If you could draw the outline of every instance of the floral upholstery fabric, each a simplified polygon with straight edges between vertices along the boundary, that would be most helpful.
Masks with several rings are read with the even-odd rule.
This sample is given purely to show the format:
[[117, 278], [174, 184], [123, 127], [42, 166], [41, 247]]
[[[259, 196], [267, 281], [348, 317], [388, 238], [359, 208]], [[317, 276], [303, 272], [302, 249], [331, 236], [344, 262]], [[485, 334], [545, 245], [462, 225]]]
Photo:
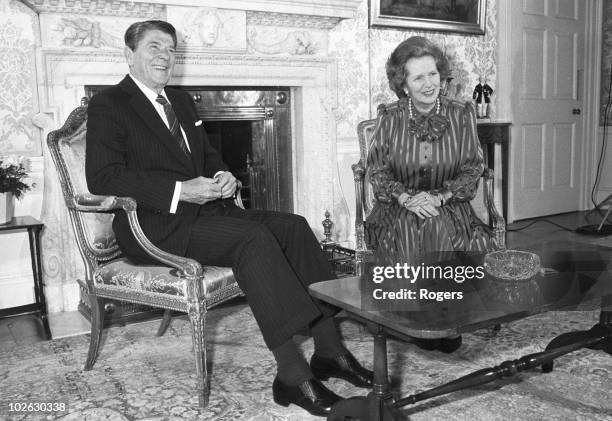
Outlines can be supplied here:
[[[162, 266], [146, 265], [138, 265], [131, 263], [126, 257], [112, 261], [95, 271], [94, 280], [97, 285], [101, 284], [118, 287], [123, 287], [131, 291], [149, 292], [182, 297], [186, 296], [186, 287], [185, 280], [179, 277], [176, 269]], [[208, 296], [235, 282], [231, 268], [210, 266], [205, 266], [203, 278]]]

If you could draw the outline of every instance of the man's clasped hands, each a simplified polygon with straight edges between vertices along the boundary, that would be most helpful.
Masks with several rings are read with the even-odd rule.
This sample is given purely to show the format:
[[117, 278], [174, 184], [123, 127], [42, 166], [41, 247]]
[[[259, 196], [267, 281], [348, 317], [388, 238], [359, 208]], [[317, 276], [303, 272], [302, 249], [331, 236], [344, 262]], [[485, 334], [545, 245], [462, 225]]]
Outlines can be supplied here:
[[200, 177], [195, 178], [182, 182], [181, 191], [179, 200], [202, 205], [208, 202], [218, 199], [225, 199], [234, 196], [237, 186], [237, 180], [230, 172], [225, 171], [215, 174], [214, 178]]

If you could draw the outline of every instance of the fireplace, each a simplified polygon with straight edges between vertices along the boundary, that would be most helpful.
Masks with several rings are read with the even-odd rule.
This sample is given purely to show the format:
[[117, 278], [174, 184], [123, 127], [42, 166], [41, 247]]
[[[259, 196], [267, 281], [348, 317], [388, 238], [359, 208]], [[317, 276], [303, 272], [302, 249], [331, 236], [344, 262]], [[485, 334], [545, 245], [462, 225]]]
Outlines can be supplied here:
[[[328, 210], [333, 221], [333, 241], [345, 241], [350, 234], [349, 214], [337, 176], [337, 122], [339, 118], [337, 60], [329, 51], [330, 32], [340, 20], [353, 17], [361, 0], [338, 0], [313, 3], [309, 0], [278, 0], [246, 2], [240, 0], [206, 1], [208, 8], [215, 8], [226, 24], [220, 31], [216, 43], [210, 46], [200, 41], [194, 29], [200, 24], [192, 19], [203, 7], [196, 0], [97, 2], [95, 9], [87, 2], [36, 0], [30, 2], [40, 17], [41, 46], [37, 49], [38, 93], [41, 111], [33, 120], [43, 134], [60, 126], [85, 95], [85, 87], [108, 86], [118, 83], [128, 71], [123, 52], [123, 32], [133, 21], [153, 18], [167, 20], [176, 26], [179, 36], [175, 69], [170, 85], [189, 90], [195, 100], [212, 140], [223, 152], [238, 151], [237, 155], [225, 157], [243, 184], [248, 206], [289, 211], [305, 217], [318, 238], [324, 238], [322, 222]], [[69, 222], [56, 177], [50, 173], [45, 179], [44, 200], [42, 218], [45, 223], [43, 264], [46, 296], [50, 311], [75, 310], [81, 300], [77, 280], [83, 277], [79, 253], [68, 229]], [[218, 139], [231, 139], [231, 145], [218, 144]], [[252, 142], [244, 146], [241, 139], [243, 135]], [[45, 156], [45, 165], [52, 167], [49, 156]], [[82, 34], [86, 22], [91, 32]]]
[[[198, 86], [172, 86], [188, 92], [193, 99], [212, 146], [222, 155], [224, 161], [242, 185], [241, 194], [245, 208], [293, 212], [292, 154], [291, 125], [291, 97], [289, 88], [277, 87], [220, 87]], [[85, 89], [86, 96], [90, 97], [106, 87], [98, 85], [87, 85]]]
[[262, 209], [293, 212], [292, 191], [292, 151], [290, 111], [291, 100], [289, 88], [263, 87], [179, 87], [189, 92], [194, 100], [199, 115], [202, 119], [212, 146], [218, 150], [234, 175], [242, 182], [242, 197], [246, 208]]

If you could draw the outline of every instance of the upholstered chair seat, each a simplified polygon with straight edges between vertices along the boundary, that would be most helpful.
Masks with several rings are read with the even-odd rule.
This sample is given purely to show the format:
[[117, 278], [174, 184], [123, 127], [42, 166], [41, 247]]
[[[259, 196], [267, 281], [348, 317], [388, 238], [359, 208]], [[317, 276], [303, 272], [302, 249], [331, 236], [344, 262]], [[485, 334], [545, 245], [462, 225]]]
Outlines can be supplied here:
[[[161, 300], [167, 301], [170, 295], [181, 299], [176, 304], [176, 310], [185, 310], [181, 305], [187, 295], [187, 284], [185, 279], [181, 277], [175, 268], [155, 265], [135, 265], [126, 258], [119, 258], [95, 270], [94, 277], [95, 286], [100, 291], [107, 291], [114, 294], [121, 294], [127, 297], [132, 296], [137, 299], [139, 294], [146, 293], [159, 294]], [[215, 294], [229, 287], [235, 287], [235, 282], [232, 270], [228, 268], [211, 266], [204, 267], [206, 285], [202, 285], [208, 294]]]

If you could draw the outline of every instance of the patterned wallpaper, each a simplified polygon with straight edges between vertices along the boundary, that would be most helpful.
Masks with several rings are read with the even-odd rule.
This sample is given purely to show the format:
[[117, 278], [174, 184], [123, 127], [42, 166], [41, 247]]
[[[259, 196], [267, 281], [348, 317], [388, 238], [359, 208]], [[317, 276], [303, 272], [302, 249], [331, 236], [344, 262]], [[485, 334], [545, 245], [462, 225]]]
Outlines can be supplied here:
[[[379, 28], [368, 28], [368, 0], [363, 0], [356, 19], [343, 21], [332, 32], [330, 39], [330, 53], [339, 59], [339, 106], [336, 114], [339, 137], [354, 137], [356, 125], [360, 121], [374, 116], [378, 104], [396, 101], [395, 95], [388, 87], [385, 71], [385, 63], [392, 50], [402, 41], [414, 35], [421, 35], [429, 38], [435, 42], [444, 50], [451, 61], [453, 79], [449, 89], [449, 95], [459, 99], [470, 99], [474, 88], [478, 83], [479, 74], [485, 75], [489, 84], [494, 90], [496, 85], [497, 39], [497, 0], [487, 0], [486, 32], [484, 36], [468, 35]], [[495, 108], [496, 96], [493, 94], [492, 117], [495, 118]]]
[[0, 154], [14, 154], [32, 156], [41, 156], [41, 133], [32, 123], [32, 118], [38, 111], [38, 105], [36, 91], [35, 56], [37, 33], [38, 28], [36, 14], [24, 5], [13, 0], [0, 1], [0, 62], [0, 127]]
[[[610, 90], [612, 66], [612, 2], [605, 0], [603, 8], [602, 46], [601, 85], [600, 108], [600, 125], [604, 125], [606, 105], [612, 99], [610, 96]], [[609, 118], [608, 125], [612, 125], [612, 119]], [[608, 115], [610, 115], [610, 111], [608, 111]]]

